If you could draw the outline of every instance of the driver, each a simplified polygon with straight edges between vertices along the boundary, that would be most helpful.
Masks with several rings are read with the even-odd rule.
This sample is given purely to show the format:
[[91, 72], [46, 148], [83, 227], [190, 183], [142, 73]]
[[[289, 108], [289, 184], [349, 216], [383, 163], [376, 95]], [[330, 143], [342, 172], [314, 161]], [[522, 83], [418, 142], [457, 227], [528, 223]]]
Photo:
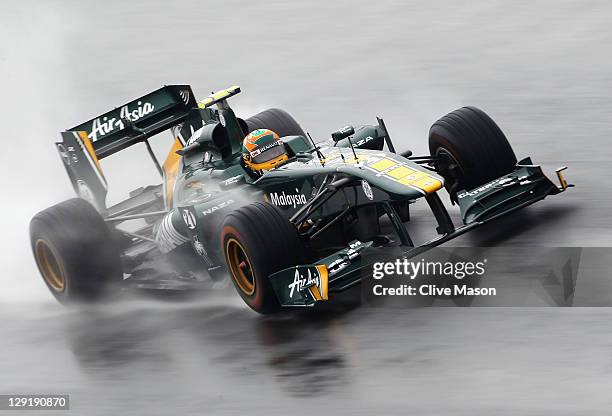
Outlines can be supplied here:
[[242, 158], [244, 165], [250, 173], [256, 176], [261, 176], [264, 172], [272, 169], [288, 160], [288, 155], [284, 145], [278, 134], [271, 130], [265, 129], [257, 129], [248, 134], [243, 141], [242, 154]]

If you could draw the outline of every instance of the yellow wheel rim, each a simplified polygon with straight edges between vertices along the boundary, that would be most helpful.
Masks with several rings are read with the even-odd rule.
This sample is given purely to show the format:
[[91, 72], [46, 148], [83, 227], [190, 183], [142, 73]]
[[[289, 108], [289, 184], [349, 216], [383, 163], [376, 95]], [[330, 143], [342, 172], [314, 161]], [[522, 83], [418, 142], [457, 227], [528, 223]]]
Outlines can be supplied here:
[[43, 277], [49, 286], [55, 291], [60, 293], [65, 290], [65, 278], [58, 260], [50, 246], [44, 240], [38, 239], [35, 244], [35, 255]]
[[250, 261], [242, 245], [234, 238], [230, 238], [226, 243], [226, 255], [232, 278], [240, 289], [245, 295], [250, 296], [255, 292], [255, 279], [253, 269]]

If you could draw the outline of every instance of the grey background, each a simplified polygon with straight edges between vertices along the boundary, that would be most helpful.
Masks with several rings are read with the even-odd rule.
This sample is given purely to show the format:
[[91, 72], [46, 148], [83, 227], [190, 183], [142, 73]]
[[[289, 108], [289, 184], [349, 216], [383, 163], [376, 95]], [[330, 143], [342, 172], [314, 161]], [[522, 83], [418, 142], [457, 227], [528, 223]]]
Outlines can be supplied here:
[[[41, 282], [29, 252], [27, 230], [29, 219], [38, 211], [73, 194], [53, 145], [58, 132], [167, 83], [190, 83], [199, 97], [237, 82], [244, 90], [231, 104], [244, 117], [274, 105], [288, 110], [318, 139], [346, 123], [369, 123], [382, 114], [399, 148], [425, 152], [428, 128], [437, 118], [462, 105], [475, 105], [487, 110], [507, 134], [519, 157], [530, 155], [550, 172], [560, 165], [569, 165], [567, 175], [577, 188], [465, 236], [453, 244], [509, 247], [508, 262], [514, 246], [609, 246], [612, 241], [611, 201], [608, 169], [612, 158], [609, 87], [611, 79], [612, 6], [604, 1], [352, 2], [348, 1], [260, 2], [161, 2], [25, 1], [7, 0], [0, 5], [0, 121], [3, 129], [0, 267], [0, 393], [69, 392], [74, 414], [254, 413], [453, 414], [608, 414], [611, 345], [610, 309], [430, 309], [396, 312], [358, 307], [358, 293], [349, 293], [319, 311], [264, 319], [251, 313], [230, 290], [188, 304], [139, 301], [84, 312], [64, 309], [55, 303]], [[144, 149], [133, 149], [103, 162], [115, 201], [153, 175], [153, 167], [143, 158]], [[426, 229], [430, 222], [416, 210], [415, 227]], [[160, 154], [170, 143], [161, 139], [155, 145]]]

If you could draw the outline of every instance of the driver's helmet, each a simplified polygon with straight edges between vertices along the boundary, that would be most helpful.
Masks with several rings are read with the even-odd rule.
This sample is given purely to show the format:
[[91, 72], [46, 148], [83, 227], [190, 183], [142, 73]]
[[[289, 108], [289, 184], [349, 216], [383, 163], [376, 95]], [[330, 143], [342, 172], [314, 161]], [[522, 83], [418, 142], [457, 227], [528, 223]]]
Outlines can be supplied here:
[[254, 173], [262, 175], [266, 171], [272, 169], [289, 159], [284, 145], [278, 134], [271, 130], [265, 129], [257, 129], [248, 134], [243, 141], [242, 156], [245, 166]]

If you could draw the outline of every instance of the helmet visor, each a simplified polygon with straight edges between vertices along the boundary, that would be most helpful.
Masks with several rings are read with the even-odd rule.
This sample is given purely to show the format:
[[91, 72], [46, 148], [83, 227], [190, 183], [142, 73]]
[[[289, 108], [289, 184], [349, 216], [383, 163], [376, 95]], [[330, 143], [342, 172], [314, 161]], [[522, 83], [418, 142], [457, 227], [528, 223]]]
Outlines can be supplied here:
[[265, 163], [278, 157], [286, 153], [285, 149], [281, 141], [277, 141], [278, 144], [273, 146], [254, 156], [253, 157], [253, 163], [258, 164]]

